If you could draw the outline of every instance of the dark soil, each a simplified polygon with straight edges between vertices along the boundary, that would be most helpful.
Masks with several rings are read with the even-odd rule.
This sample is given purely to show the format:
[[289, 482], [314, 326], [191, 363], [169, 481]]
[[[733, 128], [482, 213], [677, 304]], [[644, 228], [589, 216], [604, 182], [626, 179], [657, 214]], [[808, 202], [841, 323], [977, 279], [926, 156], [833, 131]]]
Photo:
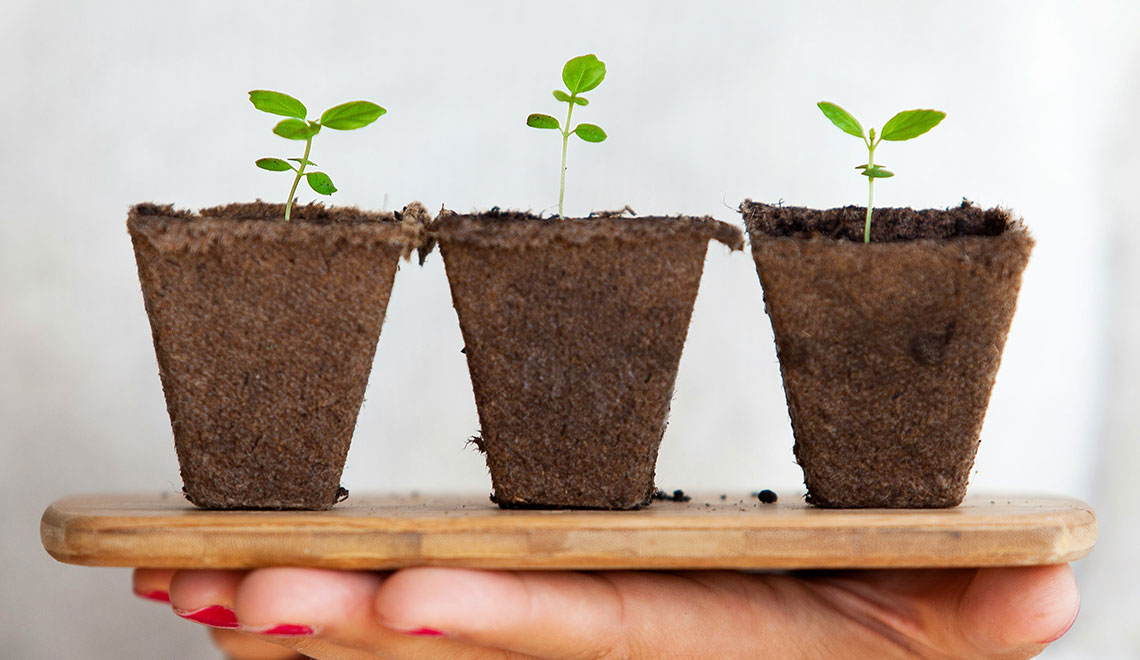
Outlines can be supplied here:
[[327, 509], [345, 496], [339, 481], [375, 351], [398, 260], [422, 243], [426, 214], [417, 203], [401, 216], [314, 205], [293, 207], [293, 222], [283, 222], [283, 205], [256, 203], [211, 208], [195, 214], [149, 203], [131, 209], [128, 221], [187, 498], [196, 505], [210, 508]]
[[440, 243], [463, 336], [480, 421], [481, 443], [492, 477], [495, 502], [504, 507], [631, 509], [647, 505], [653, 493], [656, 456], [665, 427], [678, 365], [702, 271], [708, 240], [717, 239], [737, 249], [743, 245], [740, 230], [708, 218], [667, 218], [546, 220], [516, 212], [494, 212], [477, 216], [442, 214], [430, 232]]
[[[878, 243], [924, 239], [942, 239], [963, 236], [998, 236], [1005, 232], [1012, 221], [1007, 211], [998, 208], [984, 210], [964, 200], [960, 206], [944, 210], [934, 209], [916, 210], [909, 208], [886, 208], [873, 210], [871, 242]], [[824, 238], [863, 242], [866, 207], [850, 206], [826, 210], [764, 205], [747, 200], [740, 206], [751, 234], [769, 238], [786, 237], [803, 239]]]
[[958, 505], [964, 496], [990, 394], [1033, 241], [1021, 223], [1001, 209], [983, 210], [967, 203], [949, 210], [876, 209], [870, 245], [861, 243], [865, 209], [856, 206], [824, 211], [745, 202], [742, 207], [776, 342], [795, 439], [795, 454], [804, 471], [809, 503], [831, 507], [946, 507]]
[[656, 489], [652, 496], [653, 500], [680, 502], [687, 502], [691, 501], [692, 497], [686, 494], [683, 490], [679, 489], [674, 490], [671, 494], [661, 489]]

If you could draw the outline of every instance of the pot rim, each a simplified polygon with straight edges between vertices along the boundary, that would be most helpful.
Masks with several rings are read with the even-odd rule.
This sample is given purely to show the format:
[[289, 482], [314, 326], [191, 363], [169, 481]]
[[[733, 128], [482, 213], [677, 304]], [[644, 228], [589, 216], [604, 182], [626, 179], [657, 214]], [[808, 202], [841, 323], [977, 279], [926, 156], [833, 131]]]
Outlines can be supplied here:
[[508, 249], [546, 246], [555, 243], [583, 245], [601, 240], [615, 240], [627, 243], [641, 243], [675, 240], [717, 240], [733, 250], [741, 250], [744, 246], [743, 233], [739, 227], [707, 216], [645, 216], [641, 217], [543, 218], [527, 213], [491, 211], [481, 213], [459, 214], [444, 209], [429, 227], [428, 233], [432, 239], [447, 243]]
[[[317, 204], [296, 206], [297, 221], [286, 222], [279, 218], [249, 217], [223, 218], [218, 215], [228, 210], [238, 213], [259, 209], [263, 216], [266, 209], [283, 209], [284, 204], [239, 203], [207, 208], [197, 212], [175, 209], [172, 204], [139, 203], [133, 206], [128, 213], [127, 226], [132, 237], [148, 241], [158, 249], [165, 251], [176, 250], [205, 251], [216, 245], [229, 247], [236, 241], [254, 240], [271, 243], [329, 245], [344, 242], [354, 245], [389, 246], [400, 247], [406, 257], [414, 249], [421, 248], [426, 240], [426, 226], [429, 217], [421, 203], [413, 202], [399, 212], [371, 212], [352, 207], [327, 207]], [[328, 222], [319, 223], [307, 220], [304, 216], [317, 214]], [[345, 221], [346, 218], [363, 218], [359, 221]]]
[[759, 244], [775, 242], [834, 246], [838, 249], [854, 249], [870, 252], [888, 252], [917, 244], [929, 244], [933, 246], [946, 246], [959, 245], [963, 242], [984, 242], [1006, 240], [1027, 241], [1031, 247], [1035, 242], [1022, 218], [1005, 207], [996, 207], [986, 210], [964, 199], [960, 207], [916, 209], [904, 207], [884, 207], [875, 209], [877, 213], [907, 210], [922, 214], [947, 214], [964, 207], [972, 207], [986, 213], [995, 213], [1005, 221], [1001, 232], [996, 234], [976, 233], [966, 233], [940, 237], [921, 237], [887, 240], [874, 240], [869, 243], [849, 238], [828, 236], [818, 232], [810, 233], [803, 231], [791, 234], [775, 235], [760, 226], [755, 214], [767, 212], [772, 209], [804, 211], [819, 214], [853, 209], [862, 215], [866, 207], [856, 206], [836, 207], [829, 209], [817, 209], [808, 207], [780, 206], [745, 199], [737, 210], [742, 216], [753, 250]]

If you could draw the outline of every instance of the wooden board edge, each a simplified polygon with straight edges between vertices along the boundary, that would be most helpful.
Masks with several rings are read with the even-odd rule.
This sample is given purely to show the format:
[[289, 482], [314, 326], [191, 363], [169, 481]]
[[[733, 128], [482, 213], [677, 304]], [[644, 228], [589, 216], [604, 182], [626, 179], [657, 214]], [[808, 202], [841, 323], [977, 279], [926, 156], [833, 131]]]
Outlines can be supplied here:
[[[640, 556], [635, 559], [618, 555], [570, 553], [559, 556], [511, 553], [470, 556], [409, 552], [382, 557], [324, 551], [315, 556], [273, 554], [279, 550], [261, 545], [262, 559], [239, 561], [206, 556], [190, 547], [176, 546], [183, 553], [161, 556], [139, 553], [138, 547], [162, 547], [161, 538], [171, 530], [148, 527], [147, 518], [106, 520], [68, 510], [66, 498], [45, 508], [40, 523], [41, 541], [48, 554], [61, 563], [102, 567], [247, 569], [280, 565], [306, 565], [317, 568], [353, 570], [381, 570], [421, 565], [445, 565], [468, 568], [532, 570], [652, 570], [719, 569], [752, 570], [920, 568], [959, 568], [1004, 565], [1033, 565], [1074, 562], [1089, 554], [1097, 540], [1097, 517], [1087, 504], [1065, 513], [1045, 516], [1035, 554], [1003, 555], [997, 552], [952, 557], [935, 563], [895, 556], [888, 561], [854, 561], [841, 556], [797, 556], [786, 555], [745, 556]], [[455, 538], [495, 533], [494, 529], [455, 531]], [[388, 531], [388, 536], [395, 539], [407, 531]], [[149, 541], [141, 537], [153, 536], [159, 542], [148, 546]], [[230, 530], [229, 534], [241, 539], [243, 532]], [[241, 545], [260, 546], [246, 538]], [[226, 529], [210, 531], [225, 536]], [[586, 531], [613, 533], [600, 528]]]
[[[1083, 558], [1092, 550], [1097, 534], [1096, 518], [1091, 510], [1083, 511], [1080, 521], [1067, 520], [1062, 525], [1046, 530], [1050, 536], [1043, 540], [1037, 553], [1004, 554], [993, 552], [947, 558], [932, 562], [917, 558], [864, 559], [857, 561], [837, 555], [793, 556], [787, 555], [721, 556], [697, 555], [691, 556], [625, 557], [601, 554], [593, 556], [571, 553], [557, 556], [514, 553], [507, 556], [444, 556], [420, 553], [393, 554], [385, 557], [320, 552], [312, 556], [284, 553], [270, 544], [253, 544], [252, 553], [262, 557], [244, 561], [222, 558], [211, 558], [190, 546], [182, 546], [183, 554], [164, 555], [140, 554], [137, 547], [160, 547], [165, 531], [125, 527], [117, 529], [97, 525], [49, 507], [41, 520], [41, 539], [46, 551], [59, 562], [77, 565], [164, 568], [187, 567], [222, 569], [243, 569], [283, 565], [296, 565], [345, 570], [381, 570], [411, 566], [450, 566], [474, 568], [527, 570], [661, 570], [706, 569], [763, 570], [894, 568], [931, 568], [1034, 565], [1066, 563]], [[455, 538], [476, 536], [471, 533], [456, 533]], [[593, 530], [599, 533], [613, 533], [609, 530]], [[156, 539], [152, 542], [144, 538], [149, 535]], [[399, 537], [399, 531], [388, 536]]]
[[68, 517], [59, 513], [56, 507], [56, 503], [51, 503], [44, 512], [40, 521], [40, 533], [41, 543], [47, 553], [54, 559], [62, 563], [82, 565], [96, 565], [66, 551], [68, 532]]

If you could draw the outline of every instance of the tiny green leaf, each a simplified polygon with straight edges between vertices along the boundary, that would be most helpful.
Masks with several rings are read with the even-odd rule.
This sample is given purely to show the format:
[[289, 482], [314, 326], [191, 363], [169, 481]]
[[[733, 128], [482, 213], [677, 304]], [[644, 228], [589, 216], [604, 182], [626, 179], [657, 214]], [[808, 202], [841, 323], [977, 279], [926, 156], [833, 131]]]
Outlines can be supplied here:
[[908, 140], [926, 133], [941, 122], [947, 116], [944, 112], [926, 109], [917, 109], [900, 112], [890, 119], [883, 127], [881, 134], [881, 139], [891, 141], [901, 141]]
[[268, 113], [301, 119], [305, 118], [307, 114], [307, 109], [298, 99], [283, 93], [265, 90], [254, 90], [249, 92], [249, 99], [257, 109]]
[[557, 130], [562, 140], [562, 152], [558, 206], [558, 217], [563, 217], [566, 183], [568, 139], [571, 133], [577, 134], [580, 139], [595, 143], [604, 141], [607, 137], [605, 131], [597, 125], [584, 123], [574, 127], [572, 117], [576, 106], [587, 106], [590, 102], [578, 95], [594, 89], [604, 80], [606, 73], [605, 64], [592, 54], [571, 58], [563, 65], [562, 78], [567, 90], [555, 90], [551, 93], [557, 101], [570, 104], [566, 111], [566, 126], [562, 127], [557, 119], [545, 114], [535, 113], [528, 116], [526, 122], [529, 127]]
[[368, 125], [386, 113], [385, 109], [374, 103], [366, 101], [353, 101], [335, 106], [325, 111], [321, 116], [320, 123], [324, 126], [338, 130], [354, 130]]
[[833, 103], [822, 101], [816, 104], [826, 117], [836, 126], [845, 132], [856, 137], [864, 138], [864, 132], [860, 123], [852, 115], [842, 108]]
[[560, 125], [557, 119], [548, 115], [535, 113], [528, 116], [526, 122], [527, 126], [542, 129], [559, 129]]
[[592, 54], [572, 58], [564, 66], [562, 74], [564, 83], [572, 94], [580, 94], [596, 88], [603, 80], [606, 74], [605, 64]]
[[293, 118], [281, 121], [273, 128], [273, 133], [286, 139], [299, 140], [307, 140], [315, 135], [319, 130], [319, 125], [314, 128], [311, 123], [298, 119]]
[[285, 161], [277, 158], [261, 158], [254, 162], [259, 168], [271, 171], [288, 171], [294, 168]]
[[884, 125], [879, 135], [874, 128], [870, 129], [868, 136], [864, 136], [862, 127], [856, 119], [837, 105], [826, 101], [821, 101], [817, 105], [829, 120], [846, 133], [862, 138], [868, 150], [868, 163], [854, 167], [864, 176], [868, 178], [868, 199], [864, 224], [863, 241], [868, 244], [871, 239], [871, 227], [873, 212], [873, 192], [875, 179], [893, 177], [894, 173], [874, 162], [875, 150], [882, 140], [895, 141], [909, 140], [925, 133], [942, 121], [946, 116], [944, 112], [926, 109], [918, 109], [899, 112]]
[[305, 175], [309, 186], [316, 192], [323, 195], [330, 195], [337, 191], [330, 177], [323, 172], [312, 172]]
[[586, 123], [581, 123], [573, 131], [580, 138], [585, 141], [595, 143], [601, 142], [605, 140], [607, 136], [603, 129], [597, 125]]
[[285, 160], [277, 158], [263, 158], [254, 162], [259, 168], [271, 171], [293, 171], [292, 184], [284, 206], [284, 218], [286, 222], [290, 221], [292, 208], [300, 181], [304, 177], [310, 188], [318, 194], [330, 195], [337, 191], [330, 177], [324, 172], [306, 171], [310, 166], [314, 168], [318, 165], [309, 159], [314, 137], [319, 134], [324, 126], [338, 130], [352, 130], [368, 125], [387, 112], [385, 109], [369, 101], [350, 101], [327, 109], [322, 115], [320, 121], [307, 119], [307, 110], [301, 102], [286, 94], [264, 90], [254, 90], [249, 93], [250, 100], [257, 109], [288, 117], [274, 125], [273, 133], [287, 139], [305, 142], [303, 155]]

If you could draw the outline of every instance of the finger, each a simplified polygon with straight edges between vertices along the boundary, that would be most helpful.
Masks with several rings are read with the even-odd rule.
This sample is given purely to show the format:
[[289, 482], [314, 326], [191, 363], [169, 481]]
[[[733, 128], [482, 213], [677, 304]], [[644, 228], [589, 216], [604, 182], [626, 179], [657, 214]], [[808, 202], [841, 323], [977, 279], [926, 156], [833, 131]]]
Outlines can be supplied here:
[[[393, 629], [449, 636], [482, 645], [545, 657], [569, 656], [585, 650], [600, 654], [616, 645], [619, 631], [614, 624], [622, 621], [622, 601], [608, 581], [582, 573], [515, 573], [442, 568], [413, 568], [397, 572], [391, 576], [377, 595], [375, 609], [380, 622]], [[583, 649], [583, 640], [590, 640], [597, 646], [592, 649]]]
[[263, 569], [256, 571], [178, 571], [171, 580], [171, 593], [174, 610], [185, 618], [213, 627], [239, 630], [296, 650], [309, 657], [325, 660], [354, 660], [382, 656], [386, 660], [445, 657], [501, 658], [502, 654], [460, 654], [461, 648], [448, 657], [439, 654], [444, 648], [457, 646], [453, 642], [405, 636], [380, 626], [372, 615], [372, 603], [380, 578], [378, 574], [300, 569]]
[[304, 660], [304, 657], [293, 650], [274, 643], [262, 640], [248, 634], [232, 630], [212, 628], [210, 632], [212, 640], [217, 648], [222, 651], [229, 660]]
[[976, 647], [984, 651], [1020, 650], [1021, 654], [1011, 653], [1010, 657], [1031, 657], [1067, 632], [1076, 621], [1080, 605], [1079, 591], [1071, 568], [1066, 565], [1036, 567], [980, 569], [970, 583], [960, 602], [960, 610], [963, 632]]
[[[768, 576], [771, 580], [738, 573], [705, 571], [683, 574], [640, 572], [579, 573], [557, 572], [502, 572], [420, 567], [397, 572], [382, 586], [375, 605], [380, 621], [399, 630], [427, 629], [482, 646], [546, 658], [607, 657], [638, 658], [671, 657], [805, 657], [798, 637], [809, 636], [811, 627], [825, 624], [814, 620], [811, 607], [794, 621], [781, 609], [795, 594], [790, 579]], [[800, 597], [804, 606], [817, 605]]]
[[1068, 567], [1026, 569], [873, 571], [816, 575], [809, 579], [778, 575], [748, 575], [730, 572], [648, 573], [514, 573], [425, 568], [404, 570], [393, 575], [380, 589], [375, 606], [380, 621], [398, 630], [429, 629], [464, 642], [547, 658], [600, 657], [648, 658], [661, 657], [775, 658], [794, 657], [803, 659], [952, 657], [956, 658], [1013, 660], [1032, 657], [1070, 625], [1078, 600]]
[[851, 621], [876, 632], [900, 648], [921, 657], [940, 654], [958, 658], [982, 658], [994, 660], [1018, 660], [1034, 657], [1071, 627], [1079, 607], [1079, 595], [1069, 566], [977, 569], [858, 571], [819, 576], [804, 581], [825, 601]]
[[[265, 638], [273, 643], [292, 650], [300, 654], [300, 658], [315, 660], [392, 660], [391, 656], [386, 655], [382, 656], [372, 652], [340, 645], [315, 637], [308, 637], [304, 638]], [[438, 656], [426, 655], [422, 658], [433, 658]]]
[[170, 581], [174, 571], [167, 569], [134, 569], [132, 577], [132, 588], [135, 595], [145, 599], [163, 603], [170, 603], [169, 588]]
[[234, 609], [234, 597], [238, 585], [247, 571], [197, 570], [175, 571], [170, 583], [171, 604], [176, 614], [186, 619], [215, 628], [238, 629], [239, 625]]
[[354, 649], [388, 660], [439, 658], [502, 660], [516, 656], [494, 650], [482, 649], [445, 638], [429, 630], [396, 631], [380, 624], [374, 610], [375, 597], [385, 578], [377, 573], [295, 568], [268, 568], [254, 571], [242, 580], [235, 597], [236, 614], [244, 629], [267, 635], [288, 636], [287, 644], [309, 656], [336, 658], [341, 657], [329, 652], [329, 646]]

